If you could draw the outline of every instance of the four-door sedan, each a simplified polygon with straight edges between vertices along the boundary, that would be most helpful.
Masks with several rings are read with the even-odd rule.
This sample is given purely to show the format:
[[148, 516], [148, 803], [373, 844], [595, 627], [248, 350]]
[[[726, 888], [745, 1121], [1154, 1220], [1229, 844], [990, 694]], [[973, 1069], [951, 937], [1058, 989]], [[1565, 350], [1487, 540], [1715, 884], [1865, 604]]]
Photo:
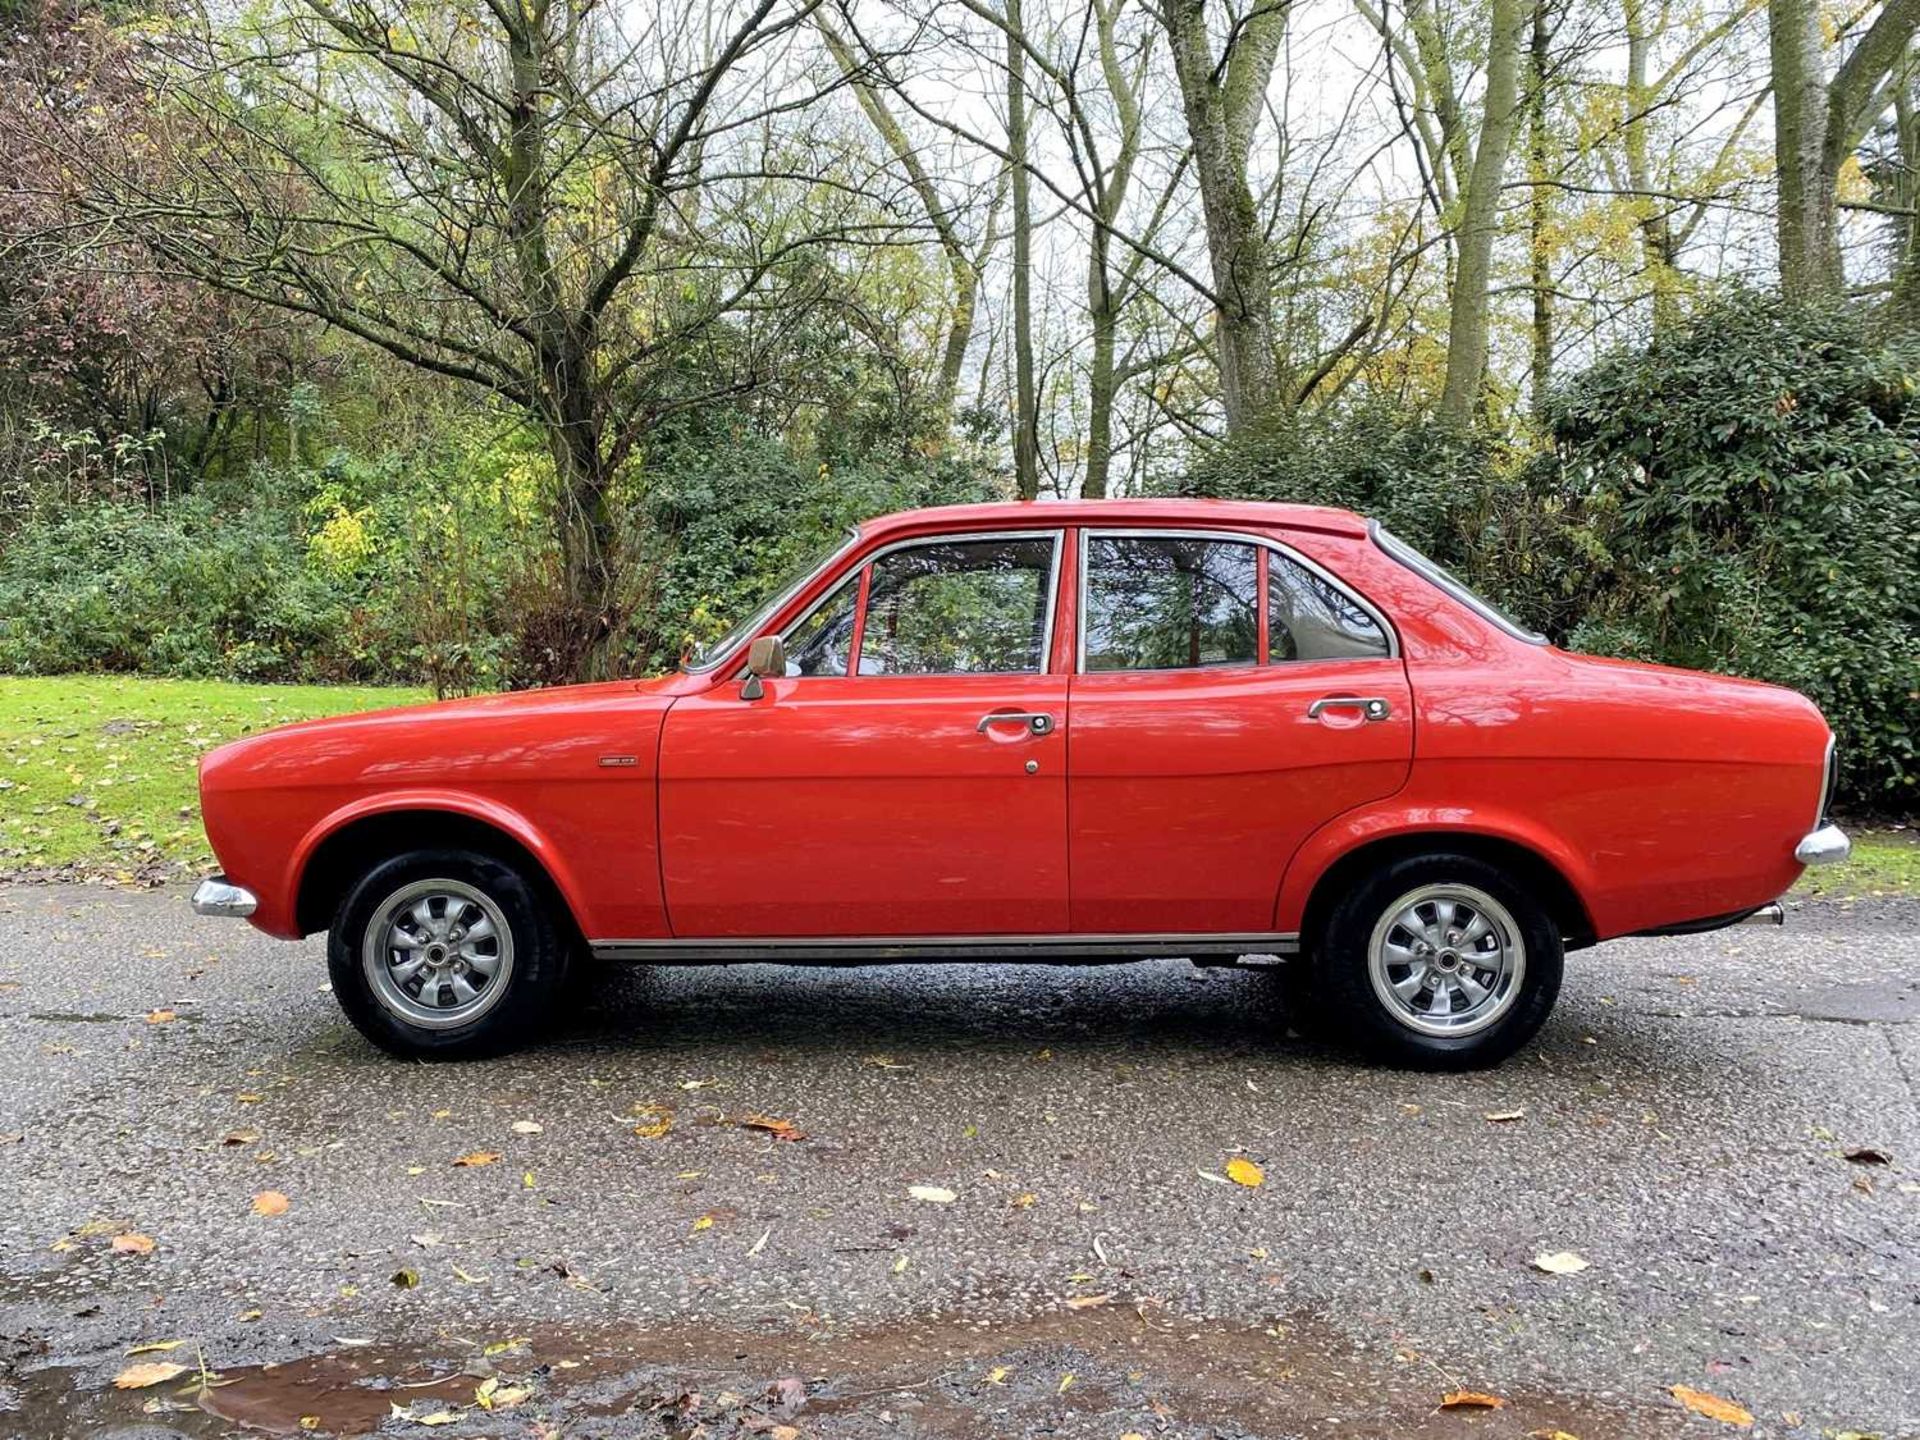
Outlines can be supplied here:
[[1774, 902], [1807, 865], [1844, 857], [1849, 844], [1824, 815], [1834, 773], [1833, 738], [1816, 707], [1792, 691], [1744, 680], [1567, 654], [1519, 626], [1379, 526], [1338, 510], [1270, 504], [1143, 500], [955, 507], [876, 519], [674, 675], [463, 700], [292, 725], [211, 751], [200, 768], [204, 823], [226, 874], [202, 883], [194, 905], [290, 939], [327, 929], [333, 990], [354, 1024], [389, 1051], [428, 1058], [498, 1053], [535, 1033], [572, 965], [588, 957], [663, 962], [1280, 956], [1303, 1013], [1330, 1017], [1377, 1057], [1436, 1068], [1493, 1063], [1529, 1040], [1555, 1004], [1565, 951], [1622, 935], [1694, 931], [1780, 913]]

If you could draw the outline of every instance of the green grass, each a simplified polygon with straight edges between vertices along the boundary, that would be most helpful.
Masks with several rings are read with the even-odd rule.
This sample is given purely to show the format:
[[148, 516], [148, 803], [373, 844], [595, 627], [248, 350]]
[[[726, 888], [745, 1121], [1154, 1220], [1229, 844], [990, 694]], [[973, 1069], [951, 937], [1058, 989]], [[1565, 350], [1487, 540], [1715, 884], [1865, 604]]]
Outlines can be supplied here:
[[1859, 829], [1843, 824], [1854, 842], [1850, 858], [1841, 864], [1808, 869], [1794, 889], [1796, 894], [1821, 898], [1838, 899], [1880, 895], [1920, 895], [1920, 836], [1913, 828], [1876, 830]]
[[[196, 766], [200, 753], [232, 738], [295, 720], [408, 703], [429, 697], [421, 691], [360, 687], [278, 686], [136, 678], [75, 676], [42, 678], [0, 678], [0, 873], [58, 871], [127, 880], [203, 868], [211, 863], [197, 807]], [[1910, 830], [1855, 831], [1853, 856], [1845, 864], [1809, 870], [1795, 893], [1824, 898], [1920, 893], [1920, 835]]]
[[197, 759], [203, 751], [242, 735], [301, 719], [408, 703], [429, 697], [419, 691], [360, 687], [278, 686], [107, 676], [0, 678], [0, 873], [55, 870], [127, 881], [211, 865], [197, 805]]

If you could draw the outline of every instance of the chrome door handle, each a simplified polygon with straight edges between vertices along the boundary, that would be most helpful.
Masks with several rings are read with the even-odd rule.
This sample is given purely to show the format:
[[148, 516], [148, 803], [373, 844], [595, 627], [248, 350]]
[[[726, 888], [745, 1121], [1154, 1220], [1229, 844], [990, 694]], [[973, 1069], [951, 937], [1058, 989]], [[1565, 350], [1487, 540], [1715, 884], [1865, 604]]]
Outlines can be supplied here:
[[1035, 736], [1049, 734], [1054, 729], [1054, 716], [1044, 712], [992, 712], [982, 717], [976, 727], [976, 732], [984, 734], [995, 724], [1021, 723]]
[[1335, 696], [1316, 699], [1310, 703], [1307, 712], [1309, 719], [1318, 718], [1325, 710], [1343, 708], [1357, 708], [1362, 710], [1367, 721], [1378, 721], [1386, 719], [1391, 712], [1388, 700], [1382, 697]]

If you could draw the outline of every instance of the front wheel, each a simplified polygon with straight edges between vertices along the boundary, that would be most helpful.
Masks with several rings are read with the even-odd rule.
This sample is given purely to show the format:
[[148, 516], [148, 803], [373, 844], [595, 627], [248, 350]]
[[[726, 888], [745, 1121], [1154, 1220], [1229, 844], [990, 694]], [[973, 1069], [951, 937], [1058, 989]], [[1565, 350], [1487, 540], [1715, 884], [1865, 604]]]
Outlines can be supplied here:
[[1328, 914], [1315, 948], [1314, 977], [1321, 998], [1349, 1034], [1368, 1052], [1384, 1061], [1426, 1069], [1459, 1070], [1495, 1064], [1511, 1055], [1536, 1034], [1556, 1002], [1562, 977], [1563, 947], [1557, 927], [1545, 907], [1497, 866], [1471, 855], [1437, 853], [1403, 858], [1380, 868], [1341, 897]]
[[543, 1023], [567, 970], [567, 945], [540, 889], [515, 867], [492, 856], [461, 850], [418, 850], [378, 863], [350, 889], [337, 910], [328, 940], [329, 969], [336, 997], [355, 1027], [382, 1049], [409, 1058], [454, 1059], [499, 1054], [527, 1042]]

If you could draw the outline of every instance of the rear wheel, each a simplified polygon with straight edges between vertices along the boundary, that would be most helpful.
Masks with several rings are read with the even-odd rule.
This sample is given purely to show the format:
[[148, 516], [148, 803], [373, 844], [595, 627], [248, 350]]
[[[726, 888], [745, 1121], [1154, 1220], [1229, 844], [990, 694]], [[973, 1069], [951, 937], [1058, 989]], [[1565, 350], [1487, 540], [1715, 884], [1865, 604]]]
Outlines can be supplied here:
[[1536, 1034], [1558, 998], [1564, 953], [1558, 929], [1545, 907], [1497, 866], [1470, 855], [1434, 853], [1401, 858], [1375, 872], [1342, 896], [1325, 918], [1315, 949], [1314, 974], [1318, 994], [1345, 1031], [1372, 1055], [1392, 1063], [1431, 1069], [1465, 1069], [1494, 1064], [1508, 1057]]
[[351, 1021], [368, 1038], [391, 1053], [414, 1058], [466, 1058], [498, 1054], [523, 1044], [541, 1029], [568, 968], [566, 941], [540, 885], [504, 860], [460, 849], [409, 852], [378, 864], [349, 889], [336, 912], [327, 947], [334, 993]]

